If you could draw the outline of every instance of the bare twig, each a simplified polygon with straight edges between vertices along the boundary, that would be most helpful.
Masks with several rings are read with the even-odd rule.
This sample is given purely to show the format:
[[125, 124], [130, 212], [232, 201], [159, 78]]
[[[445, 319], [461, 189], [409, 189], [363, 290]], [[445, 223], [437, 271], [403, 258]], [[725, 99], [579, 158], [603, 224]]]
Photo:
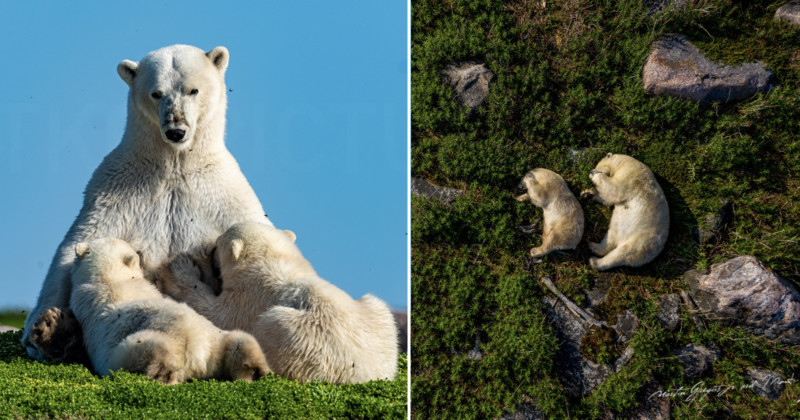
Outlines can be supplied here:
[[593, 326], [597, 326], [603, 328], [611, 328], [603, 322], [598, 320], [591, 315], [558, 291], [551, 279], [547, 277], [541, 278], [542, 283], [562, 301], [570, 311], [583, 321], [584, 324], [589, 324]]

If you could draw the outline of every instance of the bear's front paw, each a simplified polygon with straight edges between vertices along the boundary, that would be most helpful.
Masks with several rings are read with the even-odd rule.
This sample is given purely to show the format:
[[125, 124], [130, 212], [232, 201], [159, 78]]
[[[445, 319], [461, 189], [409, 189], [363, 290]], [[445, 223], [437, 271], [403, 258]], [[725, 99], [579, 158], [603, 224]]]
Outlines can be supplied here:
[[590, 257], [589, 262], [590, 267], [596, 271], [600, 271], [605, 270], [600, 262], [600, 258]]
[[588, 189], [581, 192], [580, 196], [582, 197], [580, 198], [586, 198], [590, 199], [594, 197], [596, 194], [596, 192], [594, 188], [590, 189]]
[[32, 328], [30, 336], [30, 341], [42, 354], [46, 358], [67, 362], [85, 361], [86, 356], [82, 341], [82, 330], [72, 310], [63, 311], [55, 307], [50, 307], [43, 311]]

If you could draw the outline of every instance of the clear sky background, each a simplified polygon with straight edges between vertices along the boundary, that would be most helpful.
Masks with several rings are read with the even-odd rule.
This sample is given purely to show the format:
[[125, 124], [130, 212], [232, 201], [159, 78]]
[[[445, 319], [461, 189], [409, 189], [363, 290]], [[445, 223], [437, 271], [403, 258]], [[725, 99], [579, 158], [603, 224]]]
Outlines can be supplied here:
[[172, 44], [190, 44], [208, 51], [219, 44], [230, 49], [230, 64], [226, 74], [228, 102], [226, 143], [276, 227], [295, 231], [298, 246], [320, 275], [356, 298], [371, 292], [399, 310], [407, 307], [408, 250], [407, 127], [407, 7], [406, 1], [206, 2], [166, 1], [110, 2], [0, 1], [0, 42], [3, 54], [0, 76], [0, 268], [0, 307], [33, 307], [55, 250], [80, 209], [84, 187], [102, 158], [120, 142], [125, 123], [128, 88], [115, 71], [122, 59], [140, 60], [147, 52]]

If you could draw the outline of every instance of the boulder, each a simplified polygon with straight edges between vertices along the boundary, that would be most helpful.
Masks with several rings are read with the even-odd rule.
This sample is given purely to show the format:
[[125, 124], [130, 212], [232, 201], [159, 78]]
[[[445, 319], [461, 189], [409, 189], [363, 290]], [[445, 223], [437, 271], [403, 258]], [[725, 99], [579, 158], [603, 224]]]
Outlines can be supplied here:
[[449, 65], [444, 69], [444, 74], [449, 84], [455, 88], [455, 97], [461, 105], [472, 109], [482, 104], [489, 92], [489, 84], [495, 75], [483, 64], [471, 63], [465, 63], [460, 65]]
[[444, 204], [449, 205], [462, 193], [460, 190], [433, 185], [427, 181], [419, 178], [411, 178], [411, 194], [421, 196], [428, 198], [436, 199], [443, 202]]
[[720, 352], [717, 346], [712, 343], [707, 347], [693, 343], [679, 349], [673, 350], [673, 355], [679, 359], [684, 369], [684, 375], [688, 378], [694, 378], [701, 375], [710, 368], [713, 363], [717, 361], [720, 356]]
[[685, 273], [684, 280], [691, 288], [688, 294], [707, 319], [722, 321], [745, 328], [748, 332], [793, 345], [800, 344], [800, 295], [792, 285], [772, 272], [753, 256], [740, 256], [725, 262], [715, 264], [708, 270], [693, 270]]
[[783, 20], [788, 22], [792, 24], [800, 26], [800, 0], [794, 0], [785, 4], [776, 10], [774, 18], [777, 20]]
[[751, 97], [757, 93], [768, 91], [771, 87], [773, 74], [764, 68], [764, 63], [747, 63], [736, 66], [718, 65], [706, 58], [685, 36], [677, 34], [667, 34], [656, 42], [644, 65], [643, 72], [643, 87], [648, 93], [659, 96], [674, 96], [691, 100], [701, 105], [707, 105], [713, 102], [730, 102], [742, 100]]
[[755, 392], [763, 397], [773, 400], [778, 399], [782, 394], [785, 388], [785, 384], [780, 374], [776, 372], [764, 369], [752, 367], [746, 369], [746, 376], [753, 386]]

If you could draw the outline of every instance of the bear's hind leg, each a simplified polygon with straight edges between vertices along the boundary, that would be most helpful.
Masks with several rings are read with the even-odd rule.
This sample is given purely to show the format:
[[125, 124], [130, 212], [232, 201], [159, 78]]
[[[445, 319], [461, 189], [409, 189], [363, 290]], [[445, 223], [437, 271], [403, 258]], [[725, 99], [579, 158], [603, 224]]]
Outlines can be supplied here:
[[247, 333], [238, 330], [227, 333], [225, 340], [223, 363], [226, 373], [232, 380], [243, 380], [251, 382], [265, 376], [270, 370], [267, 364], [263, 351], [254, 337]]
[[[156, 380], [165, 384], [176, 384], [183, 381], [185, 374], [182, 369], [184, 352], [184, 347], [163, 333], [150, 330], [144, 330], [128, 336], [113, 349], [109, 362], [109, 370], [123, 369], [130, 372], [145, 374], [148, 378]], [[108, 372], [98, 372], [103, 375]]]
[[645, 235], [634, 235], [612, 250], [602, 258], [590, 258], [590, 266], [596, 270], [602, 271], [621, 266], [638, 267], [651, 261], [655, 256], [650, 241], [653, 239]]

